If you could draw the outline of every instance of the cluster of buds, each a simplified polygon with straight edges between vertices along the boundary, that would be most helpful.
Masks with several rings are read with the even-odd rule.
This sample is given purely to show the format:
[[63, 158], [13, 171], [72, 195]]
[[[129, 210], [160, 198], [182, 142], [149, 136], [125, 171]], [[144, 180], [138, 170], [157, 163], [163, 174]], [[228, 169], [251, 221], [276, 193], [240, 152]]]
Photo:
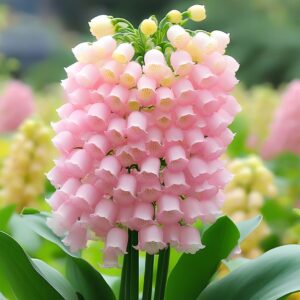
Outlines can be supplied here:
[[[228, 168], [232, 173], [234, 175], [232, 180], [225, 189], [226, 195], [223, 208], [223, 212], [232, 218], [236, 222], [244, 221], [260, 214], [260, 210], [263, 205], [265, 197], [274, 197], [276, 194], [276, 188], [273, 175], [264, 165], [261, 159], [256, 156], [248, 156], [250, 157], [234, 159], [228, 163]], [[270, 232], [268, 227], [263, 221], [256, 230], [241, 244], [242, 255], [249, 258], [254, 258], [261, 254], [261, 251], [259, 247], [261, 241]]]
[[300, 80], [296, 80], [290, 84], [287, 88], [286, 92], [283, 94], [281, 103], [280, 104], [276, 111], [270, 127], [270, 133], [268, 137], [263, 146], [263, 157], [270, 159], [281, 153], [290, 152], [299, 155], [300, 153], [300, 137], [299, 130], [300, 104], [299, 97], [300, 99]]
[[18, 81], [12, 81], [6, 86], [2, 95], [0, 95], [0, 133], [7, 133], [13, 131], [18, 128], [23, 121], [33, 113], [34, 109], [34, 101], [32, 92], [30, 88], [26, 85]]
[[229, 35], [219, 31], [208, 33], [202, 31], [190, 32], [182, 26], [189, 17], [197, 22], [205, 18], [204, 6], [193, 6], [186, 12], [171, 11], [159, 24], [155, 17], [144, 20], [136, 30], [127, 20], [105, 16], [96, 17], [90, 23], [90, 31], [98, 39], [91, 43], [81, 43], [72, 50], [78, 61], [66, 69], [68, 78], [62, 82], [69, 101], [57, 110], [61, 120], [53, 125], [56, 135], [52, 141], [62, 154], [47, 176], [57, 190], [48, 201], [54, 211], [47, 223], [57, 235], [64, 237], [63, 241], [73, 252], [85, 247], [88, 239], [104, 239], [104, 265], [110, 267], [118, 266], [118, 257], [126, 252], [129, 230], [138, 231], [138, 243], [135, 247], [152, 255], [169, 245], [182, 252], [194, 253], [203, 247], [198, 230], [192, 226], [197, 220], [212, 221], [219, 213], [223, 198], [222, 190], [231, 177], [220, 158], [235, 135], [227, 128], [240, 108], [234, 97], [229, 95], [237, 81], [235, 75], [239, 64], [231, 57], [224, 54], [229, 41]]
[[48, 171], [49, 165], [53, 156], [53, 147], [51, 144], [51, 139], [52, 133], [51, 129], [40, 122], [32, 119], [28, 119], [21, 126], [19, 130], [16, 134], [12, 143], [9, 156], [6, 159], [3, 164], [0, 177], [0, 203], [15, 203], [19, 211], [26, 206], [31, 205], [35, 206], [38, 196], [42, 195], [44, 191], [45, 181], [45, 172]]

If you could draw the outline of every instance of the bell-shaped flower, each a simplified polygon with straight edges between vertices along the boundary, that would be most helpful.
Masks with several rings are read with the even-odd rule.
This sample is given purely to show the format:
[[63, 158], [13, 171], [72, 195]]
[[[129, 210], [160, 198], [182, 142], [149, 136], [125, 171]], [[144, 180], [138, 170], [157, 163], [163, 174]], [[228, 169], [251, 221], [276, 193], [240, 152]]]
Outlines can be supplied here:
[[157, 213], [156, 217], [159, 223], [162, 224], [173, 224], [178, 222], [183, 216], [183, 214], [180, 208], [180, 202], [179, 198], [173, 195], [163, 194], [157, 203]]
[[153, 217], [154, 219], [154, 208], [152, 204], [153, 203], [151, 203], [138, 202], [134, 204], [133, 214], [132, 218], [130, 222], [130, 227], [135, 230], [140, 230], [144, 227], [154, 224]]
[[188, 52], [183, 50], [177, 50], [171, 54], [171, 59], [170, 57], [171, 63], [171, 64], [176, 74], [180, 76], [185, 76], [189, 74], [192, 68], [193, 64], [192, 58]]
[[132, 61], [128, 63], [120, 77], [120, 83], [123, 85], [128, 88], [132, 88], [136, 86], [138, 81], [142, 74], [142, 68], [140, 64], [134, 61]]
[[155, 225], [150, 225], [141, 229], [138, 234], [138, 244], [135, 248], [142, 251], [146, 251], [149, 254], [156, 254], [167, 246], [164, 241], [163, 238], [163, 232], [161, 228], [154, 224]]
[[146, 116], [142, 113], [137, 111], [134, 111], [129, 114], [127, 121], [127, 135], [130, 140], [136, 141], [142, 139], [143, 139], [147, 132], [146, 133], [147, 127], [147, 120]]
[[95, 171], [95, 174], [103, 180], [103, 181], [108, 182], [114, 184], [117, 182], [117, 179], [121, 170], [121, 165], [119, 161], [113, 156], [109, 155], [110, 156], [105, 156], [102, 160], [99, 166]]
[[133, 46], [129, 43], [123, 43], [119, 44], [112, 54], [112, 58], [118, 62], [124, 64], [130, 62], [134, 55], [134, 51], [135, 53]]
[[136, 198], [137, 182], [137, 181], [134, 175], [128, 174], [122, 174], [119, 178], [116, 188], [114, 188], [113, 195], [114, 200], [119, 204], [124, 205], [130, 204], [134, 202]]

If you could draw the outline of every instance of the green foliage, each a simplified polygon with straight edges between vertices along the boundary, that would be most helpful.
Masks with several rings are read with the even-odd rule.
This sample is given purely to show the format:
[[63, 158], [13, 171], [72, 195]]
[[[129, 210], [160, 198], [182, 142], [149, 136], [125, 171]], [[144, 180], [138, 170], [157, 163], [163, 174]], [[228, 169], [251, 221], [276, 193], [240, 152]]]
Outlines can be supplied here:
[[0, 230], [5, 230], [9, 221], [13, 214], [15, 210], [16, 206], [17, 205], [12, 204], [0, 209]]
[[183, 254], [175, 267], [171, 273], [168, 280], [166, 290], [166, 300], [181, 299], [195, 299], [206, 286], [219, 267], [221, 260], [228, 256], [237, 244], [240, 236], [238, 230], [232, 221], [227, 217], [225, 216], [220, 218], [210, 227], [204, 232], [202, 239], [205, 248], [193, 255], [187, 254]]
[[214, 300], [259, 299], [275, 300], [289, 294], [300, 290], [300, 245], [287, 245], [271, 250], [254, 260], [246, 262], [223, 279], [214, 282], [207, 287], [199, 296], [196, 300]]

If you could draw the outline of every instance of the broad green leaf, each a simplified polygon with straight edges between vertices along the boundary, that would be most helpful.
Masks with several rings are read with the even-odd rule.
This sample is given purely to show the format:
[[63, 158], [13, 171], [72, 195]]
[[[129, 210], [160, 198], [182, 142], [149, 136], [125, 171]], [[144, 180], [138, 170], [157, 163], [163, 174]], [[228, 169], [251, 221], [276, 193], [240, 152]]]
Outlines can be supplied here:
[[217, 270], [222, 259], [226, 258], [237, 245], [239, 237], [239, 231], [233, 222], [228, 217], [224, 216], [220, 218], [204, 232], [202, 239], [205, 248], [193, 255], [189, 254], [183, 254], [169, 276], [166, 289], [165, 300], [184, 299], [192, 300], [196, 299], [199, 294], [208, 284], [214, 274]]
[[75, 291], [69, 282], [56, 270], [44, 262], [40, 260], [36, 259], [32, 259], [32, 261], [37, 268], [45, 279], [62, 295], [64, 299], [71, 300], [78, 300], [78, 298], [75, 292]]
[[227, 276], [222, 279], [212, 283], [200, 294], [197, 300], [234, 300], [238, 299], [253, 300], [276, 300], [286, 295], [300, 290], [300, 245], [287, 245], [270, 250], [261, 256], [242, 265]]
[[108, 300], [115, 299], [113, 293], [111, 289], [105, 281], [101, 274], [94, 269], [90, 264], [81, 258], [78, 255], [71, 252], [64, 245], [58, 237], [50, 230], [46, 224], [46, 218], [50, 215], [43, 213], [38, 214], [28, 215], [22, 216], [24, 223], [28, 225], [33, 231], [47, 240], [57, 245], [66, 253], [67, 257], [67, 263], [66, 270], [68, 278], [76, 292], [77, 292], [83, 296], [85, 300], [94, 299], [98, 299], [100, 294], [102, 300]]
[[30, 259], [18, 243], [6, 233], [0, 232], [0, 271], [7, 279], [18, 300], [39, 299], [48, 300], [62, 300], [64, 299], [44, 278], [39, 272]]
[[10, 205], [0, 209], [0, 230], [5, 230], [6, 227], [9, 221], [15, 210], [16, 206], [17, 205], [11, 204], [13, 205]]
[[227, 267], [230, 272], [231, 272], [236, 269], [238, 268], [245, 263], [251, 260], [246, 258], [240, 257], [235, 259], [229, 260], [223, 260], [224, 265]]
[[87, 262], [82, 259], [78, 258], [73, 258], [69, 257], [67, 260], [66, 271], [66, 275], [69, 280], [77, 292], [82, 295], [85, 300], [92, 300], [96, 299], [109, 300], [114, 300], [116, 299], [112, 290], [108, 285], [102, 276]]
[[46, 213], [38, 213], [34, 212], [34, 214], [25, 214], [20, 217], [24, 220], [23, 224], [27, 226], [34, 232], [45, 239], [57, 245], [65, 252], [69, 255], [75, 257], [79, 257], [79, 255], [75, 253], [70, 252], [68, 248], [64, 245], [59, 237], [55, 235], [47, 225], [46, 222], [46, 218], [50, 216]]
[[21, 213], [23, 215], [29, 215], [41, 213], [40, 212], [38, 209], [34, 208], [29, 208], [25, 207], [25, 209], [24, 207]]
[[236, 225], [240, 233], [239, 244], [258, 227], [262, 219], [262, 216], [258, 215], [250, 219], [237, 223]]

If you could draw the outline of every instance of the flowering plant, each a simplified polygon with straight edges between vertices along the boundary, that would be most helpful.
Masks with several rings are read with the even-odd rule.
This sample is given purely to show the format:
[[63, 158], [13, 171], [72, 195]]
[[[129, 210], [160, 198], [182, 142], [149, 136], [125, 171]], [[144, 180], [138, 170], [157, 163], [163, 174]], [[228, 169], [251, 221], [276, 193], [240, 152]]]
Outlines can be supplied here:
[[[116, 299], [114, 293], [99, 273], [81, 257], [78, 251], [86, 247], [89, 240], [100, 240], [104, 242], [104, 267], [118, 267], [122, 261], [122, 273], [118, 298], [124, 300], [139, 300], [139, 250], [146, 253], [142, 300], [177, 299], [276, 299], [300, 288], [298, 280], [300, 259], [298, 246], [285, 247], [271, 251], [258, 259], [245, 264], [220, 281], [210, 283], [220, 264], [257, 225], [257, 217], [236, 226], [228, 217], [218, 217], [223, 199], [222, 191], [231, 178], [220, 158], [235, 135], [227, 128], [239, 110], [239, 106], [230, 93], [237, 82], [235, 75], [239, 64], [225, 52], [230, 36], [220, 31], [206, 32], [201, 30], [193, 32], [183, 27], [189, 19], [198, 22], [206, 18], [204, 6], [195, 4], [185, 12], [171, 11], [160, 22], [153, 16], [143, 21], [137, 30], [128, 20], [101, 15], [91, 20], [90, 30], [97, 40], [91, 43], [81, 43], [72, 50], [78, 62], [65, 69], [68, 76], [62, 83], [69, 101], [57, 110], [61, 120], [53, 125], [56, 135], [52, 141], [61, 153], [48, 177], [56, 190], [47, 201], [53, 210], [52, 215], [25, 208], [22, 218], [25, 224], [42, 237], [56, 244], [66, 253], [66, 277], [45, 263], [30, 258], [10, 235], [0, 233], [0, 270], [4, 270], [8, 285], [19, 299]], [[177, 263], [169, 268], [170, 250], [182, 253]], [[155, 288], [153, 282], [155, 254], [158, 254]], [[286, 276], [293, 271], [295, 276]]]

